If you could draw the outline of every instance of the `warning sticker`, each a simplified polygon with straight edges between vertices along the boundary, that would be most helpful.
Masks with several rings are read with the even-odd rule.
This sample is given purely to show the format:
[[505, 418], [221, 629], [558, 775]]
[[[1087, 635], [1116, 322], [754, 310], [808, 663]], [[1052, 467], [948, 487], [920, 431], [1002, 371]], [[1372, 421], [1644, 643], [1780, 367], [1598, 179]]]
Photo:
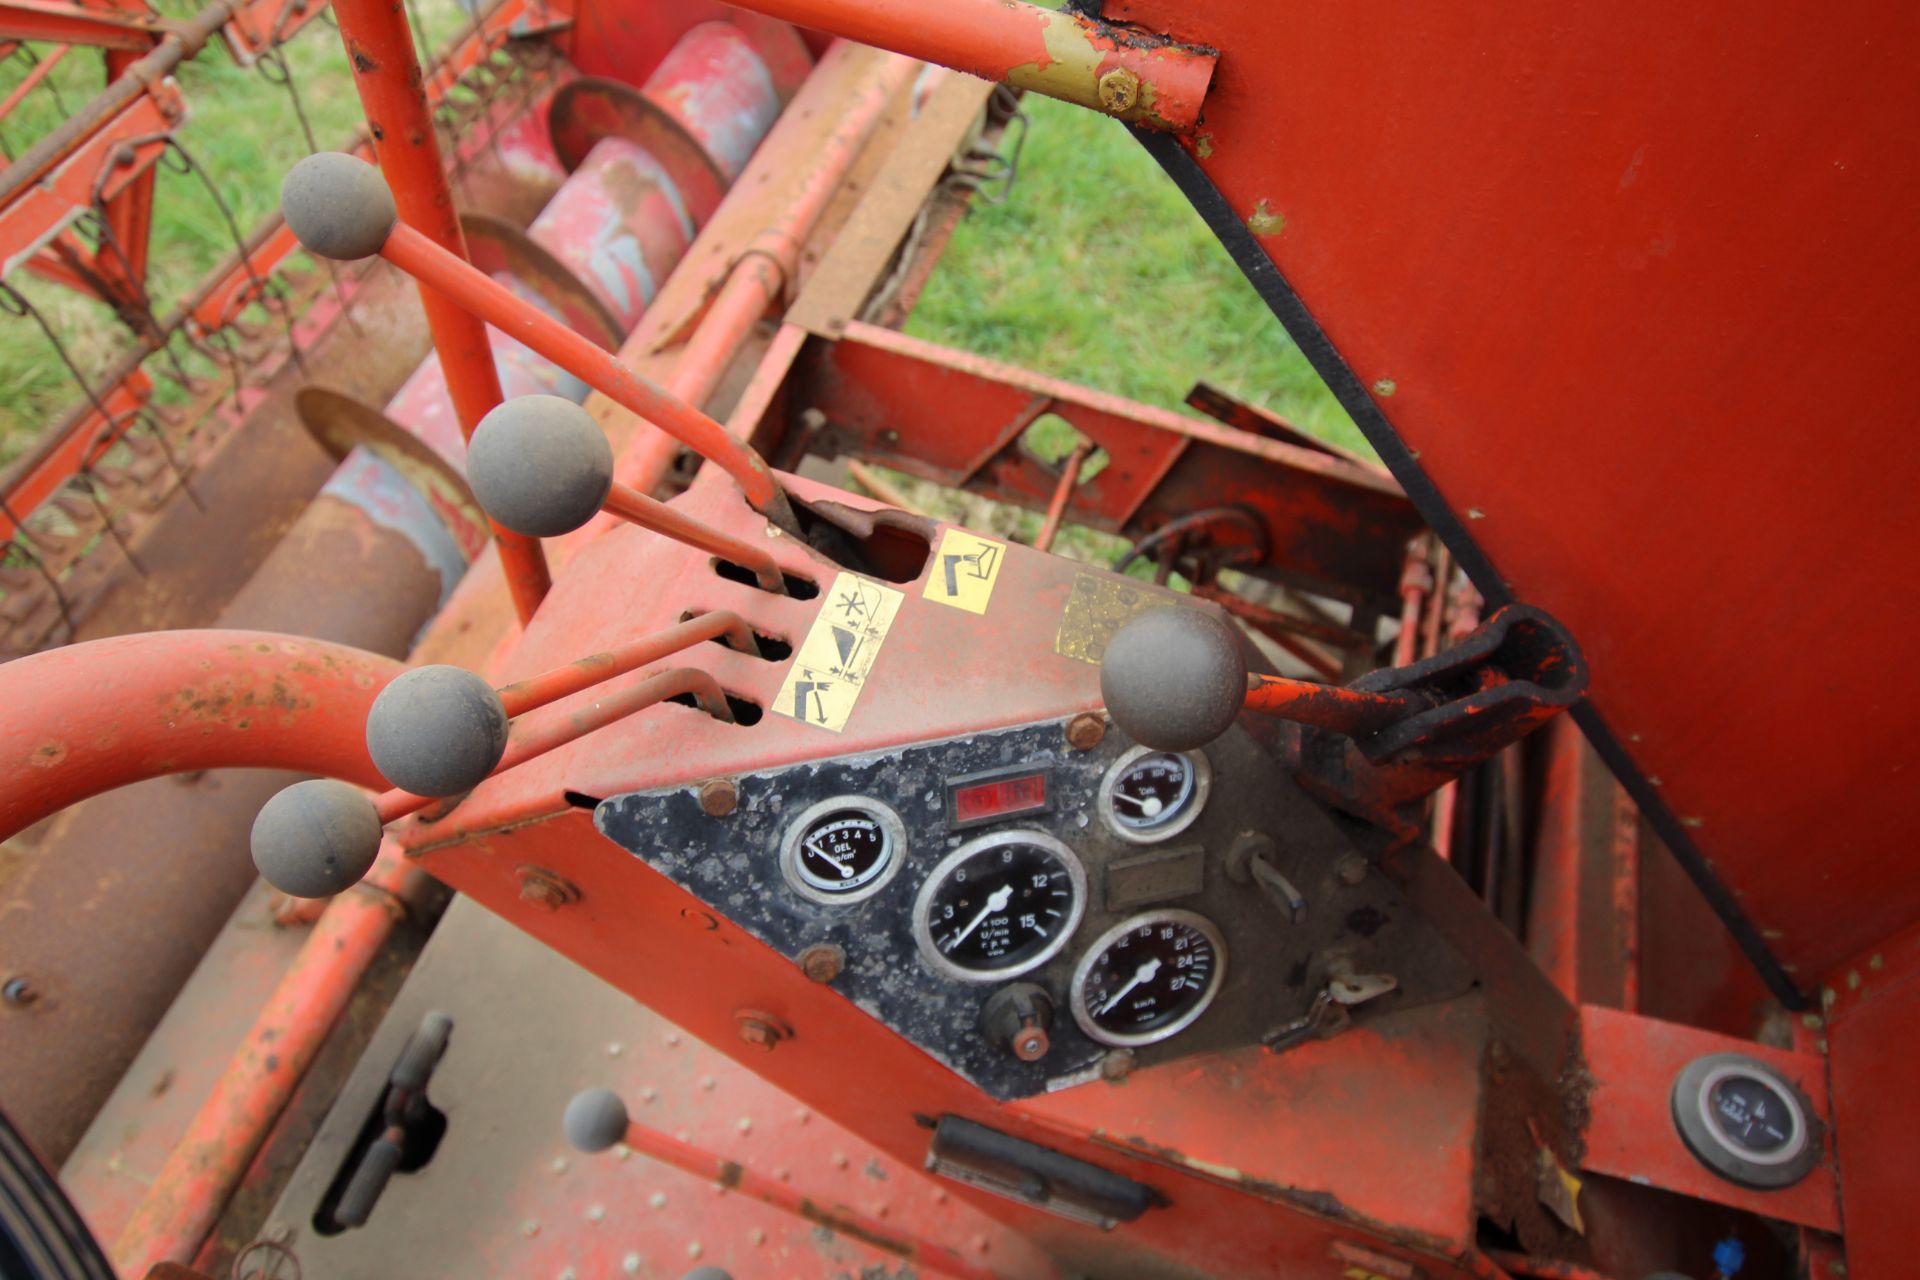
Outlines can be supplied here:
[[944, 533], [924, 595], [927, 599], [978, 614], [985, 614], [1007, 546], [959, 529], [950, 528]]
[[832, 584], [825, 602], [797, 653], [772, 709], [779, 714], [836, 732], [843, 730], [863, 689], [885, 637], [904, 599], [904, 593], [842, 571]]
[[1098, 665], [1110, 640], [1119, 627], [1138, 614], [1152, 609], [1177, 606], [1177, 596], [1128, 579], [1084, 572], [1078, 574], [1064, 610], [1054, 649], [1059, 655]]

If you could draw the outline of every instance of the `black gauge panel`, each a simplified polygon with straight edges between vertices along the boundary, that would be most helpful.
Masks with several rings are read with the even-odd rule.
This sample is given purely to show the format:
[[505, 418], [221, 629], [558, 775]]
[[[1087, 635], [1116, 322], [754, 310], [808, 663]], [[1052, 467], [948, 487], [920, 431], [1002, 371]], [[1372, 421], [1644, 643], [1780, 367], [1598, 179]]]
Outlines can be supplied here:
[[916, 903], [914, 926], [921, 953], [937, 971], [969, 981], [996, 980], [1028, 971], [1057, 953], [1066, 943], [1084, 912], [1086, 879], [1079, 860], [1059, 839], [1033, 829], [998, 832], [969, 842], [947, 856], [930, 873]]

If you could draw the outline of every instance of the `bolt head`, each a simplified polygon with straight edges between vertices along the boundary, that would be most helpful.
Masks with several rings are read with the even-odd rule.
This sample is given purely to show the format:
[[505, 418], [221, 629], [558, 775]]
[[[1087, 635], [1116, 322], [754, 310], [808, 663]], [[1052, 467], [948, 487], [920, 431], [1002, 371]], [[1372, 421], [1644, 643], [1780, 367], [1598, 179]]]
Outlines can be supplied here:
[[783, 1040], [790, 1038], [793, 1034], [791, 1027], [773, 1015], [753, 1010], [741, 1010], [736, 1012], [735, 1016], [741, 1038], [747, 1043], [770, 1050]]
[[734, 812], [738, 802], [738, 787], [731, 779], [713, 779], [703, 784], [699, 791], [699, 802], [703, 812], [712, 817], [724, 817]]
[[1336, 864], [1335, 874], [1342, 883], [1349, 886], [1357, 886], [1365, 880], [1368, 868], [1367, 859], [1358, 855], [1349, 853], [1341, 857]]
[[1131, 110], [1139, 100], [1140, 83], [1137, 75], [1127, 68], [1117, 67], [1102, 75], [1097, 82], [1098, 97], [1103, 109], [1112, 114], [1119, 115]]
[[829, 983], [835, 980], [844, 969], [846, 958], [844, 950], [835, 944], [819, 944], [809, 947], [801, 954], [799, 962], [803, 972], [808, 979], [817, 983]]
[[1105, 1054], [1100, 1063], [1100, 1073], [1103, 1079], [1112, 1082], [1122, 1081], [1131, 1073], [1135, 1064], [1135, 1055], [1131, 1049], [1115, 1049]]
[[1105, 716], [1094, 712], [1084, 712], [1071, 717], [1065, 731], [1067, 742], [1076, 750], [1087, 751], [1097, 747], [1104, 738], [1106, 727]]
[[17, 976], [7, 979], [0, 987], [0, 1000], [10, 1006], [25, 1007], [35, 1002], [39, 997], [39, 993], [26, 978]]

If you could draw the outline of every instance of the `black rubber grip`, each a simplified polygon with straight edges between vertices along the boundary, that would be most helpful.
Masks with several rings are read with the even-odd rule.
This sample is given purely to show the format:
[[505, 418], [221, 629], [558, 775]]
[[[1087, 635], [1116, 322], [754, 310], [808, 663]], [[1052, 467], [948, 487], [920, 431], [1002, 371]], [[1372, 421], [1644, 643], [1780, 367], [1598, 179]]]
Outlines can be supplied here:
[[445, 1014], [434, 1011], [425, 1015], [419, 1027], [407, 1041], [390, 1074], [389, 1081], [392, 1086], [416, 1094], [423, 1092], [435, 1066], [447, 1048], [453, 1021]]
[[365, 1225], [385, 1187], [401, 1161], [403, 1153], [401, 1145], [389, 1133], [381, 1136], [370, 1146], [341, 1197], [334, 1215], [337, 1222], [346, 1227], [357, 1227]]

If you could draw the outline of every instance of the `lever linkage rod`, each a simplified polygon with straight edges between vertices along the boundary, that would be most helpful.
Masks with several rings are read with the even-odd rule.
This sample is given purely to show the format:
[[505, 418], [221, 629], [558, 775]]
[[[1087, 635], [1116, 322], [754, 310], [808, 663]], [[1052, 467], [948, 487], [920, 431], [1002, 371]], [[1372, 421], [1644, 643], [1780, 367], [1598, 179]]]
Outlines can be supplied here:
[[787, 532], [799, 532], [790, 504], [765, 460], [706, 414], [620, 363], [616, 357], [523, 300], [485, 274], [398, 219], [394, 200], [379, 170], [353, 156], [332, 152], [310, 155], [294, 166], [283, 183], [282, 200], [286, 222], [306, 251], [323, 258], [349, 261], [379, 255], [424, 286], [436, 290], [718, 465], [735, 480], [754, 509]]
[[367, 713], [367, 748], [381, 774], [396, 786], [376, 797], [346, 782], [315, 778], [283, 789], [264, 805], [254, 824], [250, 841], [257, 870], [277, 888], [296, 897], [321, 898], [345, 891], [373, 866], [385, 825], [433, 806], [448, 809], [480, 782], [666, 700], [690, 693], [703, 711], [725, 722], [734, 719], [724, 691], [710, 672], [682, 666], [657, 673], [580, 708], [532, 716], [530, 712], [708, 640], [723, 639], [739, 652], [758, 653], [753, 633], [736, 613], [723, 611], [704, 614], [670, 628], [496, 689], [465, 668], [439, 665], [416, 668], [391, 681]]

